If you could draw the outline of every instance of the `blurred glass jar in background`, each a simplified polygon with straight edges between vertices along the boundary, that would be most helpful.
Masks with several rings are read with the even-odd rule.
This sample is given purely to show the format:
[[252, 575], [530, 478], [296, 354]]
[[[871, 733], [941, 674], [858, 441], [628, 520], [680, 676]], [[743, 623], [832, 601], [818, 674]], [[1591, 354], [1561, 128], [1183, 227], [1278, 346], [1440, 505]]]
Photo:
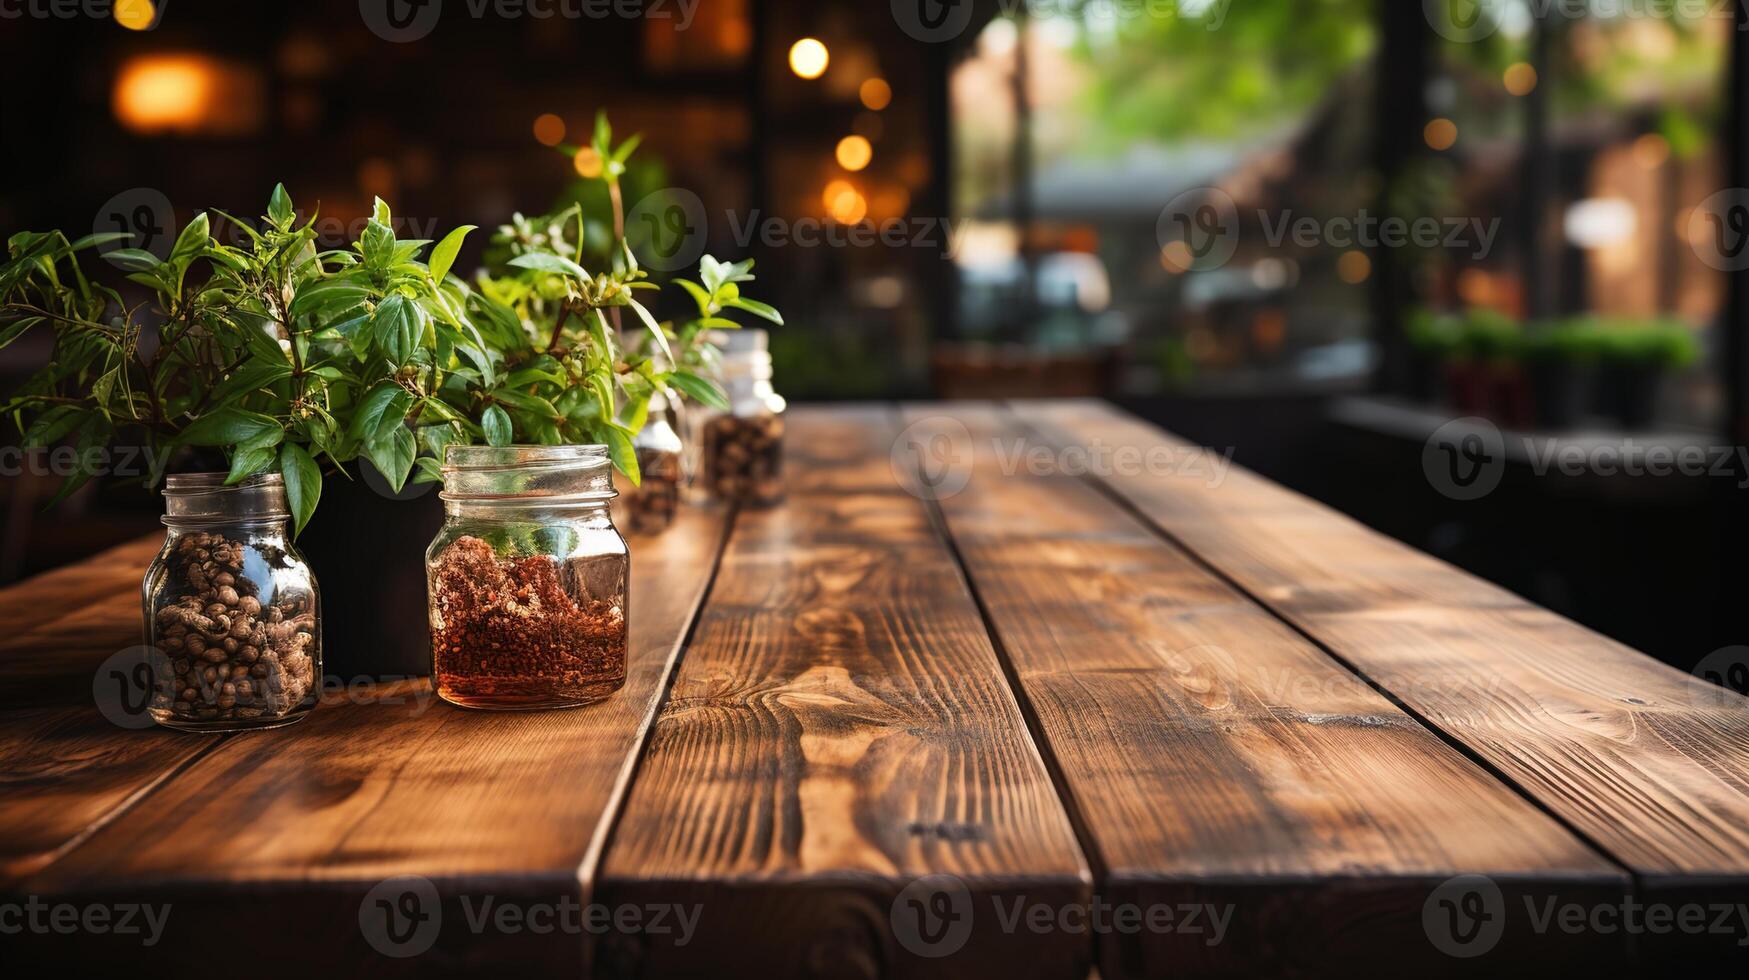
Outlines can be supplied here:
[[705, 491], [721, 500], [764, 506], [774, 505], [783, 499], [782, 467], [785, 401], [772, 387], [772, 364], [767, 331], [752, 328], [724, 333], [719, 379], [730, 403], [730, 411], [700, 411], [701, 455], [699, 480]]

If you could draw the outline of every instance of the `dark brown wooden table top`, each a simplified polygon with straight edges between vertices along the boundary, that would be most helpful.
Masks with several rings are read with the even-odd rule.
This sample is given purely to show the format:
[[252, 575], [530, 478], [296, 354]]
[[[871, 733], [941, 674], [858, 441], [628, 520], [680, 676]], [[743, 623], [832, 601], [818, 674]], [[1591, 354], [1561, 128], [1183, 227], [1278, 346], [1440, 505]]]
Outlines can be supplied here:
[[769, 511], [690, 508], [668, 534], [633, 540], [632, 653], [627, 685], [613, 698], [582, 710], [501, 714], [449, 708], [421, 680], [349, 686], [294, 728], [236, 736], [196, 736], [120, 727], [94, 704], [107, 657], [139, 641], [139, 579], [158, 541], [137, 542], [0, 592], [0, 944], [18, 964], [195, 976], [394, 975], [960, 977], [1463, 975], [1685, 975], [1702, 966], [1743, 966], [1749, 943], [1749, 700], [1716, 690], [1096, 402], [1042, 402], [794, 410], [788, 438], [789, 501]]

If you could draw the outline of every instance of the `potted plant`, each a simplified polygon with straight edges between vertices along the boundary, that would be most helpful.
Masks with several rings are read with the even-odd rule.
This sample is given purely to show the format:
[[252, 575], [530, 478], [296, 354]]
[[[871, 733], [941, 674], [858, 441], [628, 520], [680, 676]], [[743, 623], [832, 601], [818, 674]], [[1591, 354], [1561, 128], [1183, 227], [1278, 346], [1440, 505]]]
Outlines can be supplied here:
[[1531, 389], [1537, 424], [1546, 429], [1571, 429], [1582, 421], [1591, 399], [1599, 353], [1597, 333], [1581, 321], [1558, 321], [1539, 325], [1528, 330], [1525, 335], [1524, 356]]
[[1629, 428], [1643, 428], [1654, 420], [1663, 386], [1670, 372], [1694, 363], [1699, 354], [1699, 346], [1692, 331], [1680, 323], [1663, 321], [1603, 320], [1594, 318], [1586, 322], [1589, 330], [1594, 330], [1600, 358], [1598, 394], [1600, 412]]
[[1465, 414], [1492, 417], [1509, 424], [1517, 424], [1523, 416], [1519, 362], [1521, 333], [1517, 322], [1505, 314], [1485, 309], [1473, 309], [1463, 316], [1459, 336], [1447, 376], [1455, 409]]
[[[72, 242], [59, 232], [16, 234], [0, 276], [0, 342], [10, 342], [34, 327], [55, 332], [55, 356], [5, 403], [31, 446], [74, 438], [81, 450], [106, 445], [122, 427], [140, 430], [150, 446], [162, 446], [201, 467], [226, 469], [228, 485], [271, 470], [282, 474], [296, 533], [312, 524], [327, 476], [379, 475], [388, 493], [401, 492], [420, 452], [463, 424], [479, 427], [438, 398], [455, 360], [475, 365], [463, 381], [490, 379], [494, 361], [464, 313], [467, 291], [447, 272], [469, 228], [457, 229], [432, 249], [429, 265], [417, 258], [430, 243], [396, 241], [388, 206], [379, 200], [358, 242], [339, 249], [320, 249], [313, 213], [301, 222], [284, 187], [276, 187], [258, 227], [215, 211], [231, 230], [234, 243], [215, 238], [212, 218], [204, 212], [181, 231], [166, 259], [129, 247], [107, 253], [146, 298], [130, 303], [119, 289], [92, 279], [79, 264], [81, 254], [118, 236], [92, 236]], [[330, 580], [326, 615], [336, 638], [331, 663], [360, 669], [378, 663], [374, 638], [349, 631], [347, 622], [387, 620], [367, 583], [375, 580], [374, 562], [359, 562], [359, 537], [347, 539], [344, 553], [324, 548], [315, 534], [312, 559]], [[69, 480], [63, 495], [96, 475], [83, 466]], [[377, 561], [397, 551], [384, 547], [371, 552]]]
[[1405, 333], [1409, 351], [1409, 396], [1418, 402], [1433, 405], [1444, 401], [1446, 368], [1462, 343], [1462, 328], [1460, 319], [1448, 314], [1438, 314], [1424, 308], [1412, 311], [1405, 321]]

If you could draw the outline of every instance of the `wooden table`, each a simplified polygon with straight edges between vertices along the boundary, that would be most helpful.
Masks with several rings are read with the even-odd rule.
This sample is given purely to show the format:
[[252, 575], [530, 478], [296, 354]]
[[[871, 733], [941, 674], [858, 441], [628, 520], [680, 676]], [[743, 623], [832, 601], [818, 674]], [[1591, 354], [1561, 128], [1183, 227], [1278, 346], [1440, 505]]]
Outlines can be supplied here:
[[[1669, 974], [1744, 961], [1749, 922], [1712, 913], [1749, 901], [1749, 700], [1699, 691], [1688, 677], [1097, 403], [797, 409], [789, 429], [789, 502], [768, 511], [690, 509], [666, 536], [634, 540], [632, 660], [625, 690], [590, 709], [522, 714], [470, 713], [435, 702], [422, 681], [355, 686], [288, 730], [222, 737], [118, 729], [93, 707], [94, 674], [110, 654], [137, 641], [138, 579], [157, 542], [140, 541], [0, 593], [0, 931], [35, 907], [45, 925], [0, 933], [7, 961], [190, 975], [387, 975], [960, 977], [1462, 975]], [[112, 927], [55, 929], [55, 907], [140, 915], [169, 903], [154, 945]], [[1708, 909], [1707, 929], [1682, 928], [1684, 908]]]

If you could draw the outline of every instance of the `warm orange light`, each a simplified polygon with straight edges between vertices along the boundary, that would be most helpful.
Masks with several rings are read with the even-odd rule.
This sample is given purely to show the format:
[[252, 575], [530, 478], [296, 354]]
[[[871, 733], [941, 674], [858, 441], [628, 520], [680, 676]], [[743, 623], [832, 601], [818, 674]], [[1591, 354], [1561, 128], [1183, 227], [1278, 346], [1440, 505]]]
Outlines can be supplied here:
[[537, 141], [547, 146], [555, 146], [562, 142], [566, 133], [566, 126], [562, 118], [553, 113], [544, 113], [536, 117], [533, 123], [533, 133]]
[[1338, 260], [1337, 269], [1339, 277], [1346, 283], [1356, 285], [1363, 283], [1371, 277], [1372, 265], [1370, 258], [1362, 251], [1355, 250], [1344, 253]]
[[1164, 247], [1161, 252], [1161, 265], [1168, 273], [1179, 274], [1189, 271], [1194, 263], [1194, 257], [1186, 243], [1179, 240], [1175, 240]]
[[124, 126], [140, 132], [199, 128], [213, 100], [217, 71], [209, 59], [191, 55], [160, 55], [140, 57], [126, 64], [118, 77], [112, 98], [114, 113]]
[[892, 91], [890, 85], [884, 79], [877, 77], [871, 77], [862, 83], [859, 90], [860, 100], [866, 108], [877, 111], [885, 109], [890, 103], [892, 98]]
[[822, 206], [829, 212], [838, 198], [847, 193], [853, 193], [857, 190], [854, 185], [845, 179], [832, 179], [825, 187], [821, 195]]
[[872, 159], [872, 146], [867, 138], [860, 135], [849, 135], [840, 140], [836, 148], [835, 155], [838, 163], [846, 170], [853, 172], [861, 171], [868, 166]]
[[1458, 128], [1450, 119], [1442, 118], [1436, 118], [1427, 124], [1424, 131], [1424, 138], [1427, 145], [1437, 151], [1446, 151], [1456, 144], [1458, 136]]
[[789, 50], [789, 63], [792, 71], [798, 76], [804, 79], [814, 79], [820, 77], [827, 69], [830, 59], [828, 48], [819, 40], [809, 37], [796, 41]]
[[844, 224], [857, 224], [865, 218], [868, 212], [868, 204], [862, 195], [852, 188], [839, 194], [831, 203], [828, 210], [833, 219]]
[[113, 11], [114, 18], [119, 25], [130, 30], [140, 31], [149, 30], [153, 25], [157, 14], [153, 0], [118, 0]]
[[574, 168], [579, 175], [586, 179], [595, 179], [600, 177], [603, 171], [603, 162], [600, 154], [593, 147], [583, 147], [575, 155], [573, 159]]
[[1648, 133], [1638, 138], [1633, 145], [1632, 153], [1634, 160], [1644, 169], [1655, 169], [1664, 164], [1670, 156], [1671, 148], [1667, 139], [1657, 133]]
[[1503, 74], [1503, 83], [1507, 91], [1514, 96], [1525, 96], [1534, 91], [1538, 83], [1538, 73], [1532, 65], [1520, 61], [1508, 67]]
[[359, 188], [363, 194], [383, 198], [390, 198], [396, 196], [398, 188], [398, 179], [394, 166], [385, 159], [373, 157], [362, 161], [358, 168], [357, 177]]

